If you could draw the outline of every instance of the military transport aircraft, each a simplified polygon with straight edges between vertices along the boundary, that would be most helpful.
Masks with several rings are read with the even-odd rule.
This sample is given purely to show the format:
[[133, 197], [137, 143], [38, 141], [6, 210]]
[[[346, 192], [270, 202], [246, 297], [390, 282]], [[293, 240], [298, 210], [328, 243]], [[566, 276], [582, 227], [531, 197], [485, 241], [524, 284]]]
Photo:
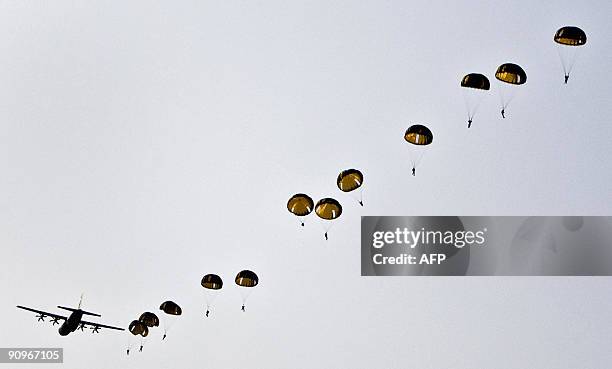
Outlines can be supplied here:
[[82, 331], [86, 328], [91, 329], [92, 333], [99, 333], [100, 328], [106, 328], [116, 330], [125, 330], [122, 328], [96, 323], [81, 320], [83, 315], [89, 315], [97, 317], [101, 317], [101, 315], [81, 310], [82, 296], [77, 309], [68, 307], [58, 306], [56, 307], [73, 312], [67, 317], [18, 305], [17, 308], [18, 308], [37, 313], [38, 321], [43, 321], [47, 317], [51, 318], [50, 322], [54, 325], [56, 324], [60, 324], [59, 320], [64, 320], [64, 321], [59, 328], [58, 331], [61, 336], [65, 336], [78, 329]]

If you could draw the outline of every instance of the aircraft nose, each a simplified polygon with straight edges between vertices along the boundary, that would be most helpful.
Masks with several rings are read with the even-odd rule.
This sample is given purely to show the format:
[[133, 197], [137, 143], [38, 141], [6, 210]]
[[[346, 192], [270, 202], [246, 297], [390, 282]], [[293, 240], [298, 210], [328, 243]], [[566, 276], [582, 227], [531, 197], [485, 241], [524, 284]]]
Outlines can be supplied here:
[[65, 336], [69, 334], [70, 332], [68, 328], [67, 330], [64, 323], [58, 330], [58, 331], [61, 336]]

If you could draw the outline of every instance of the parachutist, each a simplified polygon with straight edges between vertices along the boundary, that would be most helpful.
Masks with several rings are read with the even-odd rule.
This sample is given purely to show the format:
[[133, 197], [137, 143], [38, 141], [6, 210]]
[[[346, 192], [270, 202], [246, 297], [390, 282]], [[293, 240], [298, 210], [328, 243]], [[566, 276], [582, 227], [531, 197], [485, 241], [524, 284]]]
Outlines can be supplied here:
[[[587, 36], [583, 30], [574, 26], [564, 26], [557, 30], [554, 37], [554, 41], [567, 51], [568, 55], [559, 48], [559, 52], [565, 75], [565, 84], [568, 84], [569, 75], [575, 61], [577, 54], [577, 50], [574, 52], [568, 50], [585, 45], [587, 41]], [[567, 46], [570, 49], [566, 49]]]
[[139, 350], [141, 353], [143, 349], [143, 345], [141, 345], [139, 349]]
[[[363, 180], [363, 175], [360, 170], [354, 169], [348, 169], [340, 172], [337, 179], [337, 185], [340, 190], [344, 192], [350, 192], [354, 191], [358, 189], [362, 186]], [[359, 197], [358, 201], [361, 206], [363, 206], [362, 199], [362, 194], [363, 193], [359, 192]]]
[[298, 193], [292, 196], [289, 200], [287, 204], [287, 209], [293, 214], [299, 218], [300, 223], [303, 228], [305, 226], [304, 222], [302, 218], [310, 213], [314, 207], [314, 203], [311, 197], [305, 194]]
[[242, 296], [242, 303], [241, 310], [245, 313], [245, 305], [247, 298], [248, 293], [243, 288], [249, 289], [254, 287], [258, 285], [259, 279], [257, 275], [253, 271], [249, 270], [242, 270], [236, 275], [235, 280], [236, 285], [240, 287], [244, 292], [241, 292]]
[[[340, 203], [336, 200], [332, 198], [323, 198], [317, 202], [315, 208], [315, 212], [318, 217], [326, 221], [331, 221], [341, 216], [342, 212], [342, 207]], [[322, 225], [325, 232], [324, 234], [325, 240], [328, 240], [328, 232], [332, 226]]]
[[209, 310], [208, 311], [207, 309], [205, 314], [207, 318], [209, 315]]
[[466, 103], [468, 120], [468, 128], [471, 128], [472, 119], [478, 108], [479, 102], [484, 95], [484, 92], [490, 90], [490, 83], [487, 77], [478, 73], [472, 73], [465, 75], [461, 81], [461, 87], [465, 88], [465, 95], [464, 95]]
[[328, 241], [328, 234], [326, 231], [324, 235], [326, 241], [327, 239]]
[[502, 118], [506, 119], [505, 118], [505, 110], [506, 109], [502, 108], [501, 113]]
[[422, 125], [417, 124], [409, 127], [405, 132], [404, 137], [405, 141], [412, 145], [416, 146], [411, 148], [412, 154], [409, 162], [412, 164], [412, 175], [416, 177], [416, 165], [418, 165], [423, 155], [424, 151], [421, 151], [421, 149], [417, 149], [416, 147], [422, 148], [425, 146], [430, 145], [433, 141], [433, 133], [426, 127]]
[[127, 349], [127, 355], [129, 356], [130, 349]]
[[165, 332], [162, 338], [162, 340], [165, 340], [166, 336], [167, 336]]

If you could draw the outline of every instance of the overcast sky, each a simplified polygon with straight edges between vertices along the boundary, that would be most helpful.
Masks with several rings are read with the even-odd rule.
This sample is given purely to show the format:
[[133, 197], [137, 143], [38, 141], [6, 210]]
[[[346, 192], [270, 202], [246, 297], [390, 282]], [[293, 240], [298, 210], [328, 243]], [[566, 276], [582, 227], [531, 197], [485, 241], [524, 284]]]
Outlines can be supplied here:
[[[65, 368], [609, 368], [612, 357], [610, 278], [394, 277], [360, 277], [360, 215], [610, 215], [612, 136], [612, 2], [598, 1], [428, 1], [101, 1], [54, 1], [0, 1], [0, 347], [65, 347]], [[107, 331], [97, 335], [77, 333], [61, 338], [54, 326], [36, 323], [33, 314], [14, 308], [17, 303], [58, 313], [56, 305], [75, 306], [84, 292], [84, 309], [103, 314], [99, 322], [126, 326], [144, 310], [156, 311], [166, 298], [179, 302], [185, 313], [161, 342], [163, 327], [152, 331], [142, 353], [125, 354], [129, 333]], [[334, 196], [344, 204], [344, 213], [325, 240], [316, 218], [309, 216], [304, 230], [286, 210], [287, 198], [298, 191], [316, 198]], [[553, 34], [561, 25], [579, 25], [589, 36], [566, 86]], [[528, 77], [501, 119], [494, 70], [505, 61], [522, 65]], [[485, 73], [493, 84], [468, 131], [460, 80], [468, 72]], [[436, 136], [413, 178], [403, 131], [415, 122], [427, 125]], [[334, 186], [339, 171], [350, 167], [360, 168], [365, 175], [364, 209]], [[209, 319], [205, 319], [201, 277], [207, 273], [218, 273], [226, 283]], [[247, 301], [247, 313], [240, 313], [241, 298], [232, 278], [243, 268], [258, 272], [261, 281]]]

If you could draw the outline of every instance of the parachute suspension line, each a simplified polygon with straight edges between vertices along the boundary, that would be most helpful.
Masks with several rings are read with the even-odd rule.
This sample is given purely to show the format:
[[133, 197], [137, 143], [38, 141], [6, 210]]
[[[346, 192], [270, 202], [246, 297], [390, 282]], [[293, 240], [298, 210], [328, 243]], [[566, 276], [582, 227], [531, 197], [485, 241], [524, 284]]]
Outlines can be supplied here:
[[484, 96], [481, 93], [480, 95], [476, 100], [473, 110], [472, 109], [470, 120], [472, 120], [476, 114], [482, 101]]
[[467, 96], [467, 91], [464, 90], [463, 92], [463, 96], [466, 109], [468, 118], [468, 120], [472, 120], [473, 117], [471, 112], [468, 95]]
[[559, 58], [561, 62], [564, 74], [564, 76], [568, 76], [569, 75], [564, 56], [562, 51], [561, 46], [557, 46], [557, 52], [559, 56]]
[[248, 298], [252, 292], [252, 288], [250, 287], [242, 287], [241, 286], [240, 291], [242, 302], [242, 304], [245, 305]]
[[509, 96], [507, 100], [506, 107], [507, 107], [514, 98], [515, 97], [515, 93], [514, 89], [510, 92]]
[[209, 311], [211, 306], [211, 301], [208, 296], [209, 295], [205, 294], [206, 308], [207, 311]]
[[413, 168], [415, 168], [419, 165], [422, 160], [425, 151], [421, 148], [419, 148], [417, 155], [414, 161], [413, 162]]
[[576, 48], [572, 48], [572, 49], [570, 52], [570, 56], [569, 65], [567, 73], [568, 77], [572, 71], [575, 64], [578, 58], [579, 54], [578, 49]]
[[412, 157], [410, 158], [411, 166], [412, 173], [414, 173], [417, 167], [420, 163], [424, 154], [424, 150], [421, 148], [417, 148], [420, 149], [417, 153], [413, 153]]
[[578, 56], [578, 51], [579, 51], [577, 47], [570, 47], [558, 45], [557, 50], [564, 72], [564, 76], [569, 77], [577, 60]]
[[503, 88], [498, 89], [500, 98], [501, 106], [502, 109], [505, 110], [513, 99], [515, 95], [515, 90], [514, 92], [513, 86], [509, 86], [508, 89], [507, 93], [503, 93]]
[[176, 321], [176, 316], [169, 316], [164, 319], [164, 337], [169, 330], [170, 332], [170, 330]]
[[210, 310], [214, 303], [218, 294], [213, 290], [214, 291], [206, 292], [205, 293], [205, 298], [207, 310]]
[[501, 109], [505, 110], [507, 107], [509, 103], [509, 101], [506, 101], [506, 99], [502, 90], [503, 89], [499, 89], [500, 105]]
[[[464, 89], [463, 92], [464, 101], [466, 108], [468, 121], [472, 121], [475, 116], [484, 97], [484, 95], [478, 91], [468, 91]], [[472, 99], [469, 97], [473, 95]]]

